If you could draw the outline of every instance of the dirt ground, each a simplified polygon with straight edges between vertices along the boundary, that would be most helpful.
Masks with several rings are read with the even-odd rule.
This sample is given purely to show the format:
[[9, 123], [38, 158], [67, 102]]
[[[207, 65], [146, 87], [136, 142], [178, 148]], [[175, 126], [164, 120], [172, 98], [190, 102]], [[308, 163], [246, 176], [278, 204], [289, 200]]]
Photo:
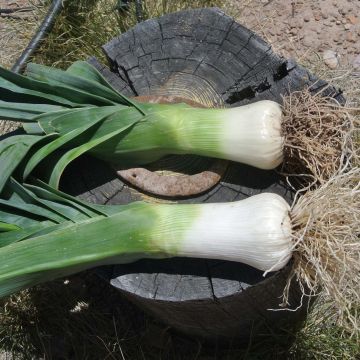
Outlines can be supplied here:
[[[360, 1], [354, 0], [318, 0], [314, 1], [306, 0], [249, 0], [245, 1], [235, 0], [229, 0], [232, 12], [240, 23], [260, 34], [272, 45], [275, 51], [287, 57], [291, 57], [300, 61], [316, 54], [331, 70], [341, 66], [351, 66], [360, 72]], [[18, 11], [10, 14], [1, 12], [0, 19], [0, 64], [10, 68], [27, 44], [41, 20], [43, 0], [20, 0], [14, 1], [0, 0], [0, 9], [18, 9]]]
[[41, 21], [43, 16], [42, 6], [43, 2], [39, 0], [20, 0], [14, 1], [4, 0], [0, 0], [0, 65], [10, 68], [26, 47]]
[[306, 0], [262, 0], [244, 1], [233, 0], [232, 3], [235, 9], [238, 7], [237, 19], [247, 27], [262, 35], [273, 47], [275, 51], [287, 57], [291, 57], [300, 61], [316, 54], [321, 57], [325, 64], [332, 69], [348, 66], [360, 71], [360, 1], [354, 0], [318, 0], [314, 1]]

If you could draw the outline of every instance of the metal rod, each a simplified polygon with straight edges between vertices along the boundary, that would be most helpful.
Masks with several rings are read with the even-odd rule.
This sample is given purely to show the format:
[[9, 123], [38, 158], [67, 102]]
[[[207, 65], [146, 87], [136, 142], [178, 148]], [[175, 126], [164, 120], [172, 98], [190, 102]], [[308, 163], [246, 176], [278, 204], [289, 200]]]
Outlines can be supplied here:
[[39, 27], [37, 31], [27, 46], [11, 69], [12, 71], [17, 73], [22, 72], [27, 62], [39, 46], [41, 41], [45, 38], [49, 31], [51, 30], [57, 16], [63, 8], [62, 0], [54, 0], [51, 5], [49, 10], [43, 21]]
[[136, 16], [138, 22], [144, 21], [143, 20], [143, 16], [142, 1], [140, 0], [135, 0], [135, 4]]

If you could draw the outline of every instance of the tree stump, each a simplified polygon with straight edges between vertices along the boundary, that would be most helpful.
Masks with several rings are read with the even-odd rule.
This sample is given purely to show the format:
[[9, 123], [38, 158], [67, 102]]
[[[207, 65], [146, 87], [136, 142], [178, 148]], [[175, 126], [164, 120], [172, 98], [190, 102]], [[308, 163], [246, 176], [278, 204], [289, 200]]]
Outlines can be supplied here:
[[[88, 60], [98, 68], [114, 87], [127, 96], [179, 96], [206, 106], [219, 107], [238, 106], [264, 99], [282, 101], [282, 95], [311, 86], [314, 92], [327, 86], [326, 82], [318, 79], [293, 61], [284, 59], [273, 53], [270, 45], [216, 8], [184, 11], [145, 21], [106, 44], [103, 48], [108, 58], [110, 69], [93, 59]], [[212, 260], [175, 258], [166, 260], [142, 260], [132, 264], [110, 266], [99, 270], [108, 281], [129, 299], [167, 325], [183, 333], [208, 339], [219, 338], [237, 338], [245, 340], [261, 333], [275, 332], [285, 327], [294, 325], [304, 318], [306, 311], [306, 300], [300, 308], [302, 299], [298, 285], [293, 284], [289, 302], [292, 309], [299, 307], [298, 311], [271, 311], [279, 308], [280, 298], [292, 264], [282, 270], [264, 277], [262, 273], [244, 264]], [[138, 191], [118, 178], [113, 170], [97, 160], [83, 158], [70, 167], [62, 183], [64, 189], [89, 201], [104, 204], [122, 204], [141, 199], [162, 201]], [[230, 163], [221, 181], [207, 192], [176, 200], [180, 202], [222, 202], [238, 200], [266, 191], [280, 194], [290, 202], [293, 194], [275, 171], [266, 171], [239, 164]], [[328, 87], [325, 93], [342, 101], [341, 94]], [[192, 157], [170, 157], [170, 162], [193, 161]]]

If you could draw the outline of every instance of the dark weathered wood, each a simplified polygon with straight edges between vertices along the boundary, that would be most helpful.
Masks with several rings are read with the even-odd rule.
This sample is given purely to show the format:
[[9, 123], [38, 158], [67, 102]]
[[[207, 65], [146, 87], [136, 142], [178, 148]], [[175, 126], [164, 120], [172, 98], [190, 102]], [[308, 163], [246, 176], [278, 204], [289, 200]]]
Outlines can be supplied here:
[[[263, 99], [281, 100], [281, 95], [310, 86], [315, 80], [314, 91], [326, 85], [294, 62], [283, 59], [272, 52], [270, 45], [220, 11], [216, 8], [184, 11], [144, 22], [106, 44], [104, 50], [110, 62], [110, 71], [92, 59], [92, 63], [107, 77], [112, 84], [125, 94], [134, 96], [150, 94], [180, 96], [211, 106], [236, 106]], [[235, 337], [245, 339], [251, 335], [277, 330], [284, 325], [293, 325], [305, 315], [306, 305], [296, 312], [282, 311], [275, 312], [268, 309], [278, 307], [290, 266], [264, 279], [261, 272], [242, 264], [228, 262], [178, 258], [169, 260], [145, 260], [132, 264], [102, 268], [102, 275], [131, 300], [157, 317], [157, 319], [184, 333], [210, 338], [219, 337]], [[180, 202], [219, 202], [239, 200], [264, 191], [278, 193], [291, 202], [292, 194], [275, 171], [263, 171], [248, 166], [231, 163], [221, 183], [207, 193], [186, 199]], [[91, 201], [106, 204], [125, 203], [143, 198], [144, 196], [120, 181], [109, 168], [95, 160], [90, 162], [83, 159], [67, 171], [71, 175], [75, 168], [80, 175], [80, 181], [75, 182], [73, 177], [66, 177], [63, 185], [69, 191]], [[300, 290], [295, 284], [291, 291], [290, 306], [295, 309], [301, 302]], [[342, 96], [330, 87], [327, 92], [342, 101]]]

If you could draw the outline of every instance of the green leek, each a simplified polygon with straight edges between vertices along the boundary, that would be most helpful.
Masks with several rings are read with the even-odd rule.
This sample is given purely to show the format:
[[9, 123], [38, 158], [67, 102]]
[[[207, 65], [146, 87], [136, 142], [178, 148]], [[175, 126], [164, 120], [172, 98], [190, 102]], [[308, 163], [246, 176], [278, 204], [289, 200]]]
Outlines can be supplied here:
[[6, 200], [0, 200], [0, 216], [2, 220], [0, 224], [0, 296], [5, 296], [25, 288], [53, 279], [105, 264], [125, 263], [143, 258], [164, 258], [176, 256], [212, 258], [242, 262], [262, 270], [276, 270], [282, 268], [291, 257], [292, 243], [291, 230], [288, 204], [278, 195], [265, 193], [237, 202], [214, 204], [151, 204], [139, 202], [126, 205], [105, 206], [88, 204], [58, 191], [39, 181], [32, 185], [21, 185], [11, 178], [5, 187]]
[[[20, 121], [30, 137], [26, 141], [27, 150], [19, 151], [18, 138], [9, 139], [5, 151], [0, 144], [0, 162], [6, 170], [0, 182], [0, 192], [6, 181], [13, 173], [15, 166], [20, 165], [16, 177], [19, 181], [23, 181], [46, 159], [50, 173], [43, 179], [54, 187], [58, 187], [60, 177], [67, 165], [77, 157], [86, 152], [116, 166], [129, 166], [149, 163], [169, 154], [193, 154], [237, 161], [264, 169], [273, 169], [281, 163], [283, 156], [282, 152], [284, 139], [281, 133], [281, 108], [276, 102], [263, 101], [237, 108], [225, 109], [206, 109], [194, 108], [184, 104], [143, 104], [127, 98], [119, 93], [103, 78], [99, 72], [86, 62], [78, 61], [64, 71], [35, 64], [28, 64], [27, 76], [18, 75], [0, 68], [0, 118]], [[8, 152], [26, 154], [26, 162], [20, 155], [17, 160], [8, 158]]]

